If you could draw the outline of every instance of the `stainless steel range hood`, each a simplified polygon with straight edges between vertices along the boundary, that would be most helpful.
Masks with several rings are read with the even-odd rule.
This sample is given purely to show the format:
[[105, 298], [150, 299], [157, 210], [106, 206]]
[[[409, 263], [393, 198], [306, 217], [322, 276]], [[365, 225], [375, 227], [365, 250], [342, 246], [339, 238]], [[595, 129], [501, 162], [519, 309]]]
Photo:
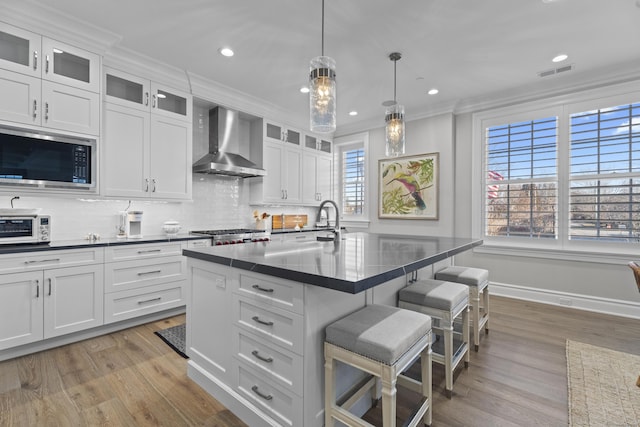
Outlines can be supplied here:
[[193, 172], [243, 177], [243, 178], [265, 176], [266, 171], [239, 154], [240, 141], [239, 122], [239, 112], [217, 107], [209, 110], [209, 153], [193, 164]]

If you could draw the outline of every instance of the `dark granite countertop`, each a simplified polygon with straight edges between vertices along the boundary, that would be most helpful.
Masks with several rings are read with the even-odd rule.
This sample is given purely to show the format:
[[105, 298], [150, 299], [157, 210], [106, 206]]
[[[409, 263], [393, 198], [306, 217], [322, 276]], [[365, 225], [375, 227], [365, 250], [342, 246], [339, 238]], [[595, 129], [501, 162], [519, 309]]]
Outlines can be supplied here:
[[75, 240], [59, 240], [53, 241], [48, 244], [30, 244], [4, 245], [0, 246], [0, 255], [16, 253], [46, 251], [52, 250], [79, 249], [89, 247], [101, 247], [140, 244], [150, 243], [183, 241], [207, 239], [207, 236], [196, 236], [187, 234], [179, 235], [175, 236], [157, 235], [147, 236], [137, 239], [118, 239], [114, 237], [110, 238], [102, 238], [98, 240], [79, 239]]
[[357, 232], [342, 235], [341, 241], [262, 242], [182, 250], [185, 256], [263, 274], [350, 293], [358, 293], [467, 250], [482, 244], [481, 239], [420, 236], [389, 235]]

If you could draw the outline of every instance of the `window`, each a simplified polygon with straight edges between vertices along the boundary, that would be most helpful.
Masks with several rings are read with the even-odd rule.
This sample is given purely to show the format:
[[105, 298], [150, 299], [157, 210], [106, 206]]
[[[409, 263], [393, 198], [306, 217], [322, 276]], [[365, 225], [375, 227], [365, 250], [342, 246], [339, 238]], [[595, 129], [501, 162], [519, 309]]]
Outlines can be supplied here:
[[640, 230], [640, 103], [636, 103], [571, 114], [570, 119], [570, 201], [569, 238], [576, 240], [581, 239], [619, 241], [631, 241], [639, 236]]
[[361, 215], [364, 213], [365, 191], [365, 157], [364, 148], [360, 147], [356, 148], [346, 149], [341, 151], [342, 157], [342, 210], [343, 214], [349, 216]]
[[556, 238], [557, 231], [557, 117], [548, 117], [542, 119], [496, 126], [488, 128], [486, 137], [487, 157], [485, 174], [487, 181], [485, 212], [486, 236], [514, 236], [534, 238]]
[[[367, 197], [368, 186], [366, 182], [368, 136], [367, 132], [336, 138], [334, 142], [335, 163], [335, 187], [336, 201], [340, 207], [341, 215], [345, 220], [360, 223], [368, 222], [368, 202]], [[356, 226], [360, 228], [361, 224]]]
[[481, 179], [474, 192], [481, 197], [482, 214], [473, 227], [489, 244], [513, 246], [595, 250], [605, 245], [614, 252], [625, 253], [629, 243], [640, 243], [640, 92], [635, 85], [635, 91], [621, 91], [619, 95], [589, 99], [573, 96], [572, 102], [559, 105], [555, 100], [548, 101], [549, 107], [542, 101], [521, 106], [476, 114], [474, 118], [482, 139], [482, 158]]

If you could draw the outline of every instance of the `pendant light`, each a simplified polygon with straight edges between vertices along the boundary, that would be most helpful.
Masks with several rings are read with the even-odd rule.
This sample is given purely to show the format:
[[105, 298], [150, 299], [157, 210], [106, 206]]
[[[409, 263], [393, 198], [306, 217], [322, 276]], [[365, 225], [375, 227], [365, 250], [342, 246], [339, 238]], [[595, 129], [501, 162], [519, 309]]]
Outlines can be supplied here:
[[322, 40], [321, 55], [312, 59], [310, 63], [309, 90], [310, 112], [310, 128], [312, 132], [325, 133], [331, 133], [335, 131], [336, 127], [336, 92], [335, 69], [335, 60], [324, 55], [324, 0], [322, 0]]
[[396, 98], [396, 62], [401, 59], [401, 54], [397, 52], [389, 54], [389, 59], [394, 62], [394, 96], [393, 101], [386, 101], [383, 105], [387, 106], [385, 117], [386, 127], [385, 132], [386, 148], [385, 152], [387, 157], [396, 157], [405, 153], [405, 134], [404, 111], [404, 106], [397, 103]]

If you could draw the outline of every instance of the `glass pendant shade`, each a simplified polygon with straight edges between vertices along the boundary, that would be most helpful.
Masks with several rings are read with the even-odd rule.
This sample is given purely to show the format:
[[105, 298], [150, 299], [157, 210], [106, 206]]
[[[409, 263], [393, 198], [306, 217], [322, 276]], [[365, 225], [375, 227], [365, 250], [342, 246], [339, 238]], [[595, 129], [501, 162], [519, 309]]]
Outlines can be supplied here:
[[385, 131], [386, 147], [386, 157], [396, 157], [404, 154], [405, 150], [405, 134], [404, 111], [404, 106], [397, 104], [387, 107], [385, 117], [386, 127]]
[[336, 91], [335, 68], [335, 59], [325, 56], [319, 56], [312, 59], [310, 63], [309, 93], [310, 107], [310, 128], [312, 132], [325, 133], [330, 133], [336, 131]]

